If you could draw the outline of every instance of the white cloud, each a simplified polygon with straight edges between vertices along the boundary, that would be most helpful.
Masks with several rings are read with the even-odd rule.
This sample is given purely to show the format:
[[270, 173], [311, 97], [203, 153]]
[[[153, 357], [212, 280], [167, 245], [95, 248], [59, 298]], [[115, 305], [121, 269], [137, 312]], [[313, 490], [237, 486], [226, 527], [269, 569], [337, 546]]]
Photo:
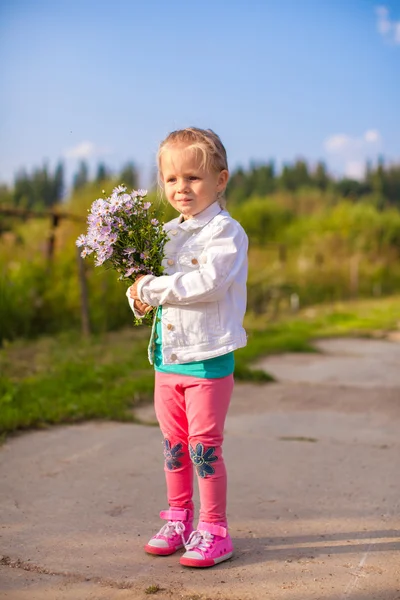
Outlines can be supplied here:
[[375, 12], [377, 16], [377, 28], [379, 33], [388, 41], [395, 44], [400, 44], [400, 21], [391, 20], [389, 16], [389, 9], [385, 6], [382, 5], [375, 8]]
[[108, 153], [106, 149], [95, 145], [93, 142], [87, 141], [83, 141], [77, 145], [72, 148], [67, 149], [64, 153], [65, 158], [80, 159], [87, 159], [107, 153]]
[[333, 135], [326, 139], [324, 143], [325, 150], [330, 153], [340, 154], [344, 156], [354, 155], [356, 153], [368, 148], [369, 144], [376, 144], [382, 140], [378, 130], [371, 129], [365, 132], [362, 137], [350, 136], [342, 133]]
[[352, 139], [348, 135], [344, 134], [336, 134], [330, 137], [324, 142], [325, 147], [328, 152], [339, 152], [349, 147], [352, 143]]
[[375, 10], [377, 17], [377, 26], [379, 34], [386, 35], [391, 29], [391, 23], [388, 17], [389, 13], [388, 9], [384, 6], [378, 6]]
[[353, 179], [359, 180], [363, 179], [364, 175], [365, 175], [366, 165], [364, 161], [359, 161], [355, 160], [346, 162], [344, 172], [347, 177]]
[[324, 148], [331, 158], [329, 162], [333, 162], [338, 170], [342, 172], [348, 177], [356, 179], [362, 179], [365, 174], [365, 167], [366, 161], [375, 157], [381, 151], [382, 143], [382, 139], [379, 131], [375, 129], [368, 129], [359, 137], [355, 136], [351, 136], [345, 133], [335, 134], [327, 138], [324, 143]]
[[367, 142], [371, 143], [375, 143], [380, 141], [380, 136], [379, 131], [375, 130], [369, 130], [365, 132], [364, 136], [364, 140]]

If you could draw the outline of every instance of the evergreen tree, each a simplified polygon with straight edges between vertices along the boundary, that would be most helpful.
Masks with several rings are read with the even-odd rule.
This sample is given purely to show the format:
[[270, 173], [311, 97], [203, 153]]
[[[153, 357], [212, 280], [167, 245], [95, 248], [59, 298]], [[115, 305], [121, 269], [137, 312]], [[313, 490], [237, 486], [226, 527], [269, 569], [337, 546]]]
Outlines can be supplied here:
[[13, 203], [13, 194], [11, 189], [5, 184], [0, 184], [0, 205], [5, 206], [11, 206]]
[[104, 163], [100, 163], [98, 166], [96, 175], [95, 180], [96, 182], [100, 183], [104, 181], [110, 177], [110, 172], [108, 168], [106, 167]]
[[52, 202], [52, 185], [51, 178], [46, 163], [42, 168], [35, 169], [31, 178], [31, 186], [33, 198], [33, 204], [37, 207], [43, 207], [43, 208], [51, 206]]
[[246, 189], [247, 177], [243, 169], [240, 166], [237, 170], [232, 173], [230, 178], [228, 184], [226, 192], [226, 196], [231, 204], [239, 203], [246, 199]]
[[378, 165], [376, 169], [371, 174], [371, 186], [374, 193], [379, 197], [384, 195], [385, 180], [385, 176], [384, 163], [383, 157], [380, 157], [378, 161]]
[[249, 183], [252, 190], [252, 193], [260, 196], [264, 196], [269, 194], [274, 191], [275, 187], [274, 174], [274, 165], [272, 161], [268, 164], [259, 164], [258, 166], [253, 163], [250, 174], [250, 181]]
[[351, 199], [358, 200], [362, 196], [369, 192], [369, 185], [365, 182], [356, 180], [348, 178], [343, 178], [336, 183], [336, 189], [341, 196], [347, 197]]
[[81, 161], [78, 170], [73, 179], [73, 186], [74, 190], [78, 190], [82, 188], [88, 183], [89, 179], [88, 171], [88, 167], [85, 161]]
[[400, 208], [400, 165], [394, 165], [384, 170], [383, 190], [383, 194], [390, 204], [394, 205]]
[[60, 162], [55, 169], [54, 175], [50, 172], [46, 163], [43, 167], [35, 169], [30, 177], [24, 170], [18, 172], [15, 179], [13, 197], [14, 205], [30, 209], [31, 207], [40, 208], [49, 208], [61, 200], [63, 191], [63, 166]]
[[123, 168], [120, 174], [120, 180], [122, 184], [126, 185], [128, 189], [137, 189], [138, 185], [138, 173], [136, 168], [133, 162], [128, 162]]
[[30, 179], [26, 171], [23, 169], [18, 171], [15, 177], [14, 188], [14, 204], [18, 207], [27, 208], [31, 208], [34, 199], [33, 198]]
[[53, 204], [60, 202], [63, 196], [64, 192], [64, 165], [60, 162], [56, 167], [53, 179]]
[[308, 170], [308, 166], [305, 160], [300, 159], [295, 162], [293, 169], [293, 180], [295, 188], [296, 189], [303, 187], [309, 186], [311, 183], [311, 177]]
[[329, 176], [326, 169], [324, 162], [320, 161], [317, 164], [313, 177], [314, 183], [320, 190], [325, 191], [329, 184], [330, 180]]
[[296, 184], [294, 176], [294, 172], [292, 168], [288, 164], [284, 164], [281, 174], [279, 179], [281, 187], [286, 190], [293, 191], [296, 189]]

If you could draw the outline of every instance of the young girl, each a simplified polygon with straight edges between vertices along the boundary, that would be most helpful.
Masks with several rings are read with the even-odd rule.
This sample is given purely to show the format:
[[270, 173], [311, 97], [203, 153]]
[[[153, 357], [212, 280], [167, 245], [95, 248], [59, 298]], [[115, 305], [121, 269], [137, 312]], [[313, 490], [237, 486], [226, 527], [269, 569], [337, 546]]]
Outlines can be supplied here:
[[[149, 359], [155, 368], [155, 410], [164, 438], [165, 469], [169, 508], [159, 514], [167, 522], [144, 548], [148, 553], [162, 555], [172, 554], [184, 546], [186, 550], [179, 562], [184, 566], [209, 567], [230, 558], [234, 548], [228, 532], [226, 512], [227, 478], [222, 451], [224, 424], [233, 388], [234, 350], [246, 345], [246, 335], [242, 325], [246, 304], [247, 257], [248, 240], [244, 230], [223, 208], [223, 196], [229, 175], [225, 148], [217, 135], [211, 130], [189, 128], [171, 133], [160, 146], [158, 157], [159, 175], [167, 200], [181, 214], [164, 226], [169, 238], [166, 244], [164, 264], [166, 274], [159, 277], [148, 275], [139, 277], [126, 293], [135, 316], [142, 317], [150, 305], [158, 307], [149, 345]], [[193, 530], [193, 467], [197, 472], [201, 507], [197, 528]]]

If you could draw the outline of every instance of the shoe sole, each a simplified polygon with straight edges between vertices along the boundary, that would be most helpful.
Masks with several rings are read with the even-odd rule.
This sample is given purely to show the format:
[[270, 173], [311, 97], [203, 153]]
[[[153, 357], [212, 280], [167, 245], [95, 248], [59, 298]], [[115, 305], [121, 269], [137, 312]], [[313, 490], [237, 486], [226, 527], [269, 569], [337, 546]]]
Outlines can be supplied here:
[[183, 548], [183, 545], [178, 547], [172, 548], [162, 548], [149, 545], [146, 545], [144, 548], [145, 552], [154, 555], [167, 556], [173, 554]]
[[233, 552], [230, 552], [222, 556], [214, 559], [204, 559], [204, 560], [189, 558], [181, 557], [180, 562], [181, 565], [189, 567], [202, 568], [211, 567], [229, 559], [233, 556]]

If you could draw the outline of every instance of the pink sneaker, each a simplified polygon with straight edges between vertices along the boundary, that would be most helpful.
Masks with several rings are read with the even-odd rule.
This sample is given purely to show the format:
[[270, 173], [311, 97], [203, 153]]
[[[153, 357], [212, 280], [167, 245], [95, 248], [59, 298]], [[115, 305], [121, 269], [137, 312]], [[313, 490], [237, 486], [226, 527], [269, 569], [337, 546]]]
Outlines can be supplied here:
[[233, 546], [232, 541], [225, 527], [215, 524], [203, 522], [199, 522], [197, 530], [193, 531], [185, 545], [186, 551], [180, 559], [180, 563], [185, 566], [196, 567], [209, 567], [229, 559], [233, 554]]
[[189, 537], [193, 530], [193, 511], [188, 509], [174, 508], [160, 512], [160, 517], [168, 521], [160, 530], [156, 535], [152, 537], [144, 549], [147, 553], [159, 555], [169, 555], [174, 553], [185, 545], [185, 540]]

